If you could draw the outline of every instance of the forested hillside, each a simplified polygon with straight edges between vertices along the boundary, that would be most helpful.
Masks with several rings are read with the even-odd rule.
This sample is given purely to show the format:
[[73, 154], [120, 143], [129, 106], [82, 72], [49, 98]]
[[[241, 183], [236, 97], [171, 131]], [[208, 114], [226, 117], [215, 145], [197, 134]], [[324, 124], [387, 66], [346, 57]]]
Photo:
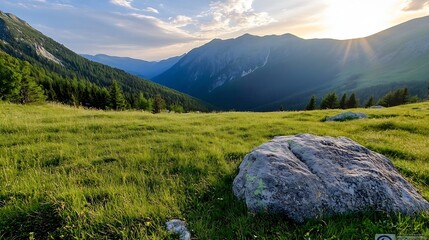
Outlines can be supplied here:
[[[141, 92], [146, 99], [154, 99], [158, 94], [166, 102], [167, 106], [176, 105], [182, 106], [186, 110], [195, 110], [204, 111], [208, 109], [205, 104], [198, 100], [186, 95], [154, 83], [150, 82], [116, 69], [90, 61], [80, 56], [34, 29], [22, 20], [11, 14], [0, 12], [0, 49], [12, 57], [29, 62], [28, 68], [32, 70], [31, 74], [37, 82], [41, 83], [49, 100], [55, 100], [68, 103], [72, 102], [82, 104], [88, 104], [92, 107], [99, 107], [101, 103], [97, 100], [92, 100], [83, 96], [89, 94], [84, 91], [89, 91], [98, 92], [101, 97], [104, 87], [109, 87], [116, 80], [123, 91], [129, 106], [133, 107], [138, 100]], [[68, 87], [67, 93], [61, 91], [55, 87], [60, 85]], [[7, 63], [11, 58], [5, 54], [1, 54], [2, 59]], [[9, 67], [23, 64], [11, 62]], [[74, 89], [74, 94], [69, 93], [70, 88]]]

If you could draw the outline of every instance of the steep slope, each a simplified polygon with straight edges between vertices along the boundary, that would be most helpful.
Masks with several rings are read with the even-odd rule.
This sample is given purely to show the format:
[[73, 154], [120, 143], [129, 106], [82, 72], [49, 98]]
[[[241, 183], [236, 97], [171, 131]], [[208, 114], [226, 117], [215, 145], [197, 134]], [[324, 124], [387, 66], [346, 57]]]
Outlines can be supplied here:
[[143, 92], [146, 97], [153, 97], [158, 93], [166, 100], [167, 104], [180, 104], [187, 110], [207, 110], [206, 105], [200, 101], [196, 99], [176, 91], [142, 79], [120, 70], [87, 60], [34, 29], [24, 21], [11, 14], [0, 12], [0, 49], [10, 55], [19, 59], [27, 61], [37, 67], [41, 67], [47, 71], [52, 71], [66, 79], [83, 79], [101, 86], [110, 86], [113, 80], [117, 80], [127, 95], [134, 95]]
[[92, 61], [107, 65], [111, 67], [117, 68], [125, 71], [131, 74], [144, 78], [152, 78], [162, 73], [170, 68], [178, 62], [183, 56], [178, 56], [163, 60], [159, 61], [148, 61], [136, 59], [125, 57], [119, 57], [111, 56], [103, 54], [92, 55], [84, 54], [80, 55]]
[[372, 95], [378, 97], [394, 87], [408, 86], [413, 94], [424, 94], [423, 87], [429, 79], [429, 23], [429, 16], [410, 21], [365, 38], [348, 40], [320, 39], [303, 39], [290, 35], [261, 37], [245, 35], [236, 39], [224, 40], [215, 40], [190, 52], [169, 70], [153, 79], [154, 81], [207, 101], [224, 109], [255, 110], [275, 110], [281, 105], [291, 109], [303, 108], [311, 95], [322, 96], [331, 90], [339, 93], [356, 91], [362, 100]]

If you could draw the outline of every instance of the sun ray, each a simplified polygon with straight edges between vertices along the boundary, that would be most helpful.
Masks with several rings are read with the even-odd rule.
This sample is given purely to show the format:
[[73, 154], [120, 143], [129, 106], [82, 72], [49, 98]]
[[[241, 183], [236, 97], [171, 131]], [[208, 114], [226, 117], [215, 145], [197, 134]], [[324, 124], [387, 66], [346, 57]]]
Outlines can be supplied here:
[[348, 60], [351, 49], [353, 42], [353, 40], [348, 40], [347, 42], [347, 46], [345, 51], [342, 63], [344, 65], [347, 61]]
[[361, 48], [364, 52], [368, 60], [373, 60], [375, 57], [375, 52], [366, 38], [362, 38], [357, 40]]

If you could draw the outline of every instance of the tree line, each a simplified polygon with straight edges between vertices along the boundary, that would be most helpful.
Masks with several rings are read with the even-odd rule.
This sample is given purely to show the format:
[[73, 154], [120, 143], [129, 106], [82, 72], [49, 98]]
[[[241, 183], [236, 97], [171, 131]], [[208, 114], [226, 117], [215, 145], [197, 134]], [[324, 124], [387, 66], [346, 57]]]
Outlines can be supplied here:
[[[78, 55], [37, 31], [23, 24], [17, 28], [15, 21], [12, 25], [6, 21], [6, 27], [1, 28], [4, 30], [3, 36], [4, 42], [0, 42], [0, 58], [5, 59], [5, 55], [15, 58], [21, 61], [27, 61], [38, 72], [31, 72], [35, 75], [42, 73], [51, 79], [42, 78], [35, 79], [39, 84], [44, 86], [50, 83], [43, 83], [48, 80], [57, 82], [62, 80], [69, 81], [77, 79], [78, 82], [84, 82], [87, 86], [87, 82], [95, 84], [95, 86], [108, 88], [113, 84], [113, 80], [117, 80], [121, 88], [124, 93], [130, 108], [133, 108], [142, 92], [145, 98], [155, 101], [156, 95], [160, 95], [164, 100], [168, 108], [178, 108], [175, 110], [181, 110], [176, 106], [180, 105], [185, 111], [208, 111], [209, 107], [204, 103], [187, 95], [157, 84], [140, 78], [127, 73], [121, 70], [112, 68], [101, 64], [90, 61]], [[37, 43], [47, 51], [59, 58], [61, 64], [56, 63], [38, 54], [33, 44]], [[102, 104], [95, 105], [95, 103], [90, 106], [100, 108]], [[82, 99], [82, 104], [89, 103], [86, 99]], [[73, 100], [69, 98], [63, 101], [69, 102]], [[45, 94], [49, 95], [46, 91], [49, 89], [44, 88]], [[52, 100], [47, 96], [47, 101]], [[66, 85], [62, 83], [56, 85]]]
[[[331, 92], [325, 95], [321, 100], [319, 107], [321, 109], [346, 109], [362, 107], [368, 108], [375, 105], [379, 105], [385, 107], [391, 107], [409, 103], [413, 103], [421, 100], [416, 96], [410, 96], [409, 93], [408, 88], [402, 88], [396, 90], [390, 91], [377, 101], [374, 100], [376, 99], [372, 96], [366, 100], [365, 104], [361, 106], [360, 102], [355, 93], [352, 93], [349, 97], [345, 92], [340, 99], [335, 92]], [[306, 106], [305, 110], [313, 110], [317, 109], [317, 101], [316, 96], [312, 96], [310, 100]], [[428, 100], [429, 98], [429, 85], [428, 87]]]
[[22, 61], [0, 51], [0, 100], [21, 104], [40, 103], [47, 101], [52, 101], [75, 106], [82, 106], [90, 108], [118, 110], [135, 109], [149, 111], [154, 113], [158, 113], [165, 109], [176, 112], [185, 112], [185, 108], [178, 103], [173, 103], [167, 106], [166, 102], [160, 94], [157, 94], [151, 98], [145, 96], [143, 92], [133, 93], [124, 93], [118, 81], [114, 80], [110, 86], [104, 87], [86, 80], [76, 78], [68, 79], [56, 73], [52, 72], [40, 67], [34, 66], [26, 61]]

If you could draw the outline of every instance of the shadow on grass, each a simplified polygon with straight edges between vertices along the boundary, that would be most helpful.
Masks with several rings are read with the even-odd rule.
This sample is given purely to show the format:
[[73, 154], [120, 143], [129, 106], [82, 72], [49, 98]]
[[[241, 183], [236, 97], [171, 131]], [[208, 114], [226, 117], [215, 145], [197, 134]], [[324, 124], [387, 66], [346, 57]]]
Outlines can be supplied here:
[[385, 131], [391, 130], [395, 130], [404, 131], [413, 134], [417, 134], [427, 136], [429, 132], [427, 128], [417, 127], [412, 125], [404, 124], [400, 124], [389, 121], [385, 122], [384, 122], [367, 126], [364, 127], [363, 130]]
[[36, 199], [32, 200], [26, 200], [29, 202], [21, 202], [21, 204], [6, 204], [0, 208], [0, 239], [28, 239], [31, 235], [36, 239], [46, 239], [58, 237], [57, 233], [61, 226], [62, 220], [57, 210], [57, 206], [55, 204], [43, 199]]

